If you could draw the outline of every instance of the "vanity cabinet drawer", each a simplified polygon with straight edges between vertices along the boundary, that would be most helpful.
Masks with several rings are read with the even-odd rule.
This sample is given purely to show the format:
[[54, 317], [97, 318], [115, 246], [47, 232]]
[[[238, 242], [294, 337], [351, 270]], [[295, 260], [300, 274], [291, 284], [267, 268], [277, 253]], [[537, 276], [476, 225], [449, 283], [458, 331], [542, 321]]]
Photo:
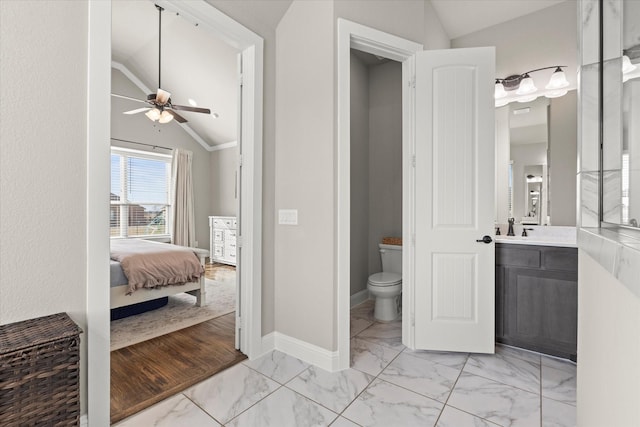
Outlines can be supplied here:
[[575, 271], [578, 263], [578, 252], [576, 248], [550, 248], [542, 252], [542, 267], [547, 270], [571, 271]]
[[496, 265], [504, 265], [518, 267], [539, 268], [541, 265], [541, 258], [540, 249], [520, 248], [515, 245], [504, 246], [500, 245], [496, 245]]

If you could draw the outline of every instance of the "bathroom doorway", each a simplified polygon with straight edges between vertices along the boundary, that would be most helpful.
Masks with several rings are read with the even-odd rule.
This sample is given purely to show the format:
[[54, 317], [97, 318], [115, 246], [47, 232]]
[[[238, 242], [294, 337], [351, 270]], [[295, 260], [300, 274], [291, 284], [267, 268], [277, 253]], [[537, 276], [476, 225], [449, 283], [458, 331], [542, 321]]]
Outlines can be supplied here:
[[[360, 320], [373, 320], [373, 300], [367, 288], [368, 276], [382, 271], [379, 243], [402, 243], [402, 190], [403, 163], [402, 158], [402, 63], [352, 48], [350, 54], [351, 79], [350, 96], [351, 125], [350, 130], [350, 209], [351, 220], [350, 241], [350, 308], [358, 305], [359, 309], [353, 313]], [[367, 322], [358, 322], [362, 328]]]

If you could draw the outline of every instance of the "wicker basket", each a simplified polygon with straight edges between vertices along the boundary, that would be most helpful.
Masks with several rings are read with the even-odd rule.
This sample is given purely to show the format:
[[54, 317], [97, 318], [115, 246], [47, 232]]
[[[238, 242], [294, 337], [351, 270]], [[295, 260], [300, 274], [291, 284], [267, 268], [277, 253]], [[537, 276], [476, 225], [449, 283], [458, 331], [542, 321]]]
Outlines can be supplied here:
[[57, 314], [0, 326], [0, 426], [78, 426], [80, 417], [79, 386], [79, 334], [83, 331], [64, 313]]

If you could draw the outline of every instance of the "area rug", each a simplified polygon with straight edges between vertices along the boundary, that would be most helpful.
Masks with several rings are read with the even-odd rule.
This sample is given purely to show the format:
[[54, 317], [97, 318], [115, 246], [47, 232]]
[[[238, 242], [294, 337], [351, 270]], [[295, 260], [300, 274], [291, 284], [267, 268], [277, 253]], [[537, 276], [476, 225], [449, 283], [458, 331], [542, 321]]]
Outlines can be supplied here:
[[185, 328], [235, 311], [235, 280], [215, 280], [205, 279], [206, 293], [206, 303], [202, 308], [195, 305], [196, 297], [185, 293], [170, 296], [167, 305], [158, 309], [111, 322], [111, 351], [125, 347]]

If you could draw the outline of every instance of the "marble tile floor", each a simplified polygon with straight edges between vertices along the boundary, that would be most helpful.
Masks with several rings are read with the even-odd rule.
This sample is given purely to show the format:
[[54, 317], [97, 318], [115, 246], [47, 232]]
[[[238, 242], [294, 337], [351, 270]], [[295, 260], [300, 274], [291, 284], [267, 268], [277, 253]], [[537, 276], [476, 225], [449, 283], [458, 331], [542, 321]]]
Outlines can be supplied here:
[[268, 426], [285, 427], [322, 426], [343, 427], [355, 426], [516, 427], [574, 427], [576, 422], [576, 367], [573, 363], [510, 347], [498, 346], [494, 355], [412, 351], [402, 345], [400, 322], [383, 323], [375, 322], [372, 315], [373, 306], [371, 300], [351, 309], [351, 369], [335, 373], [326, 372], [276, 350], [254, 361], [245, 361], [119, 423], [118, 427], [141, 426]]

